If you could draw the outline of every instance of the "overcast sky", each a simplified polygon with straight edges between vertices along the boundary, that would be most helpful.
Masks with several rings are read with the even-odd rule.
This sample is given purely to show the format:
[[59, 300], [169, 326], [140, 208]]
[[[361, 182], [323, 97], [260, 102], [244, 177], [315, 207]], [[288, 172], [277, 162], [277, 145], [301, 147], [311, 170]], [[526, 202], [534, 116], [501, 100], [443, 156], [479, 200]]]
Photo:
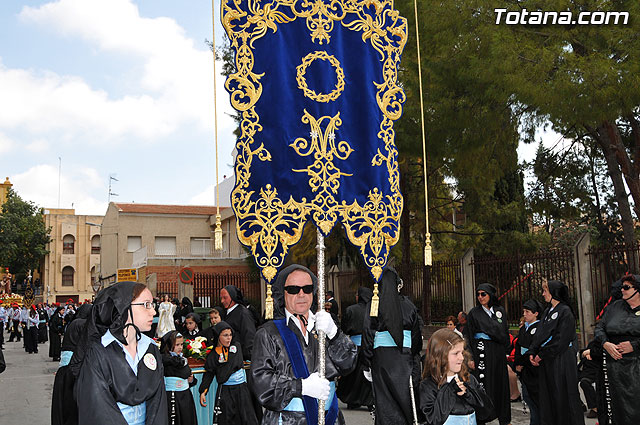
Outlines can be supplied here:
[[[60, 208], [75, 208], [78, 214], [105, 214], [107, 204], [109, 175], [114, 174], [119, 181], [113, 183], [112, 191], [120, 195], [111, 199], [123, 202], [214, 205], [213, 186], [215, 182], [212, 55], [203, 40], [212, 38], [211, 2], [202, 0], [88, 0], [28, 1], [2, 0], [0, 11], [0, 155], [2, 159], [1, 178], [8, 176], [21, 196], [43, 207], [58, 207], [59, 166], [61, 157]], [[218, 77], [220, 179], [232, 173], [233, 122], [224, 112], [231, 112], [222, 77]], [[219, 22], [219, 4], [216, 0], [216, 37], [220, 45], [222, 28]], [[535, 151], [535, 146], [521, 147], [521, 155], [529, 158]]]

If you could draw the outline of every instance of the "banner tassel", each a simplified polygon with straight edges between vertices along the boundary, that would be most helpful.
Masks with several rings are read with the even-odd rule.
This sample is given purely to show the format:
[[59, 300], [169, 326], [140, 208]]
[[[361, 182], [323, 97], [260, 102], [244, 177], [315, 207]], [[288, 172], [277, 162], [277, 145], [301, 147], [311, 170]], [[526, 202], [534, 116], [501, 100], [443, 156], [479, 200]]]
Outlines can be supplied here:
[[379, 298], [378, 283], [375, 283], [374, 286], [373, 292], [373, 296], [371, 301], [370, 316], [373, 317], [377, 317], [378, 315], [379, 303]]
[[265, 319], [268, 320], [272, 320], [274, 315], [273, 308], [273, 302], [271, 284], [267, 284], [266, 290], [265, 309]]

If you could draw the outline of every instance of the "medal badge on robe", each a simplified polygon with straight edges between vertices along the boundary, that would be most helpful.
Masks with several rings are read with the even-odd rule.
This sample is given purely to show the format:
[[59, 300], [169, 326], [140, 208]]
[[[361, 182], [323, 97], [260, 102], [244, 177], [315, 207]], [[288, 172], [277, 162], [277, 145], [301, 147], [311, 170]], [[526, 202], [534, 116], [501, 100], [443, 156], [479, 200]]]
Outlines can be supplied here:
[[394, 121], [400, 117], [405, 96], [397, 81], [401, 54], [407, 39], [407, 21], [393, 8], [393, 0], [222, 0], [222, 21], [235, 54], [235, 71], [227, 78], [225, 86], [230, 95], [232, 106], [241, 114], [240, 135], [236, 142], [235, 185], [231, 195], [239, 240], [251, 249], [253, 257], [266, 280], [270, 283], [284, 262], [289, 248], [300, 240], [306, 220], [311, 220], [326, 237], [337, 222], [341, 223], [350, 242], [357, 246], [372, 275], [378, 280], [387, 261], [390, 249], [398, 240], [403, 201], [399, 188], [397, 153], [394, 141]]

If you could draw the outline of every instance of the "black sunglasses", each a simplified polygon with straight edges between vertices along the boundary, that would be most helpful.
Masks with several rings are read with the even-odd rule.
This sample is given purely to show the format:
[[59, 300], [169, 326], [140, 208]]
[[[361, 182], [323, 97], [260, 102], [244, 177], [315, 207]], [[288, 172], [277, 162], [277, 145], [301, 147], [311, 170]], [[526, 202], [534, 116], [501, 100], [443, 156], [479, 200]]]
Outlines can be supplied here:
[[626, 284], [624, 286], [623, 284], [621, 288], [624, 290], [629, 290], [633, 288], [634, 287]]
[[300, 289], [301, 290], [306, 294], [311, 294], [313, 291], [313, 284], [309, 284], [311, 285], [300, 286], [294, 285], [285, 286], [284, 288], [287, 293], [291, 295], [295, 295], [299, 293]]
[[487, 295], [487, 293], [482, 291], [481, 291], [477, 293], [477, 296], [481, 296], [483, 297]]

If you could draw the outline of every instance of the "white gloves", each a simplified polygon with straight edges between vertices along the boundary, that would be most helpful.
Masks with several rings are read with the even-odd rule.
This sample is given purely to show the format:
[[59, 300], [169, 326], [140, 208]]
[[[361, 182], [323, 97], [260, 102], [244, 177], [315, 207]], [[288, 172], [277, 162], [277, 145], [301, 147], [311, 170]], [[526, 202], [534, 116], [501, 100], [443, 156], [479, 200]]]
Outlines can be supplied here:
[[330, 391], [330, 385], [328, 380], [320, 377], [318, 373], [314, 371], [308, 378], [302, 379], [302, 396], [308, 396], [325, 401], [328, 399]]
[[330, 314], [325, 311], [321, 311], [316, 314], [316, 331], [323, 331], [330, 340], [337, 334], [338, 329]]
[[372, 375], [370, 370], [363, 370], [363, 374], [367, 381], [372, 382]]

